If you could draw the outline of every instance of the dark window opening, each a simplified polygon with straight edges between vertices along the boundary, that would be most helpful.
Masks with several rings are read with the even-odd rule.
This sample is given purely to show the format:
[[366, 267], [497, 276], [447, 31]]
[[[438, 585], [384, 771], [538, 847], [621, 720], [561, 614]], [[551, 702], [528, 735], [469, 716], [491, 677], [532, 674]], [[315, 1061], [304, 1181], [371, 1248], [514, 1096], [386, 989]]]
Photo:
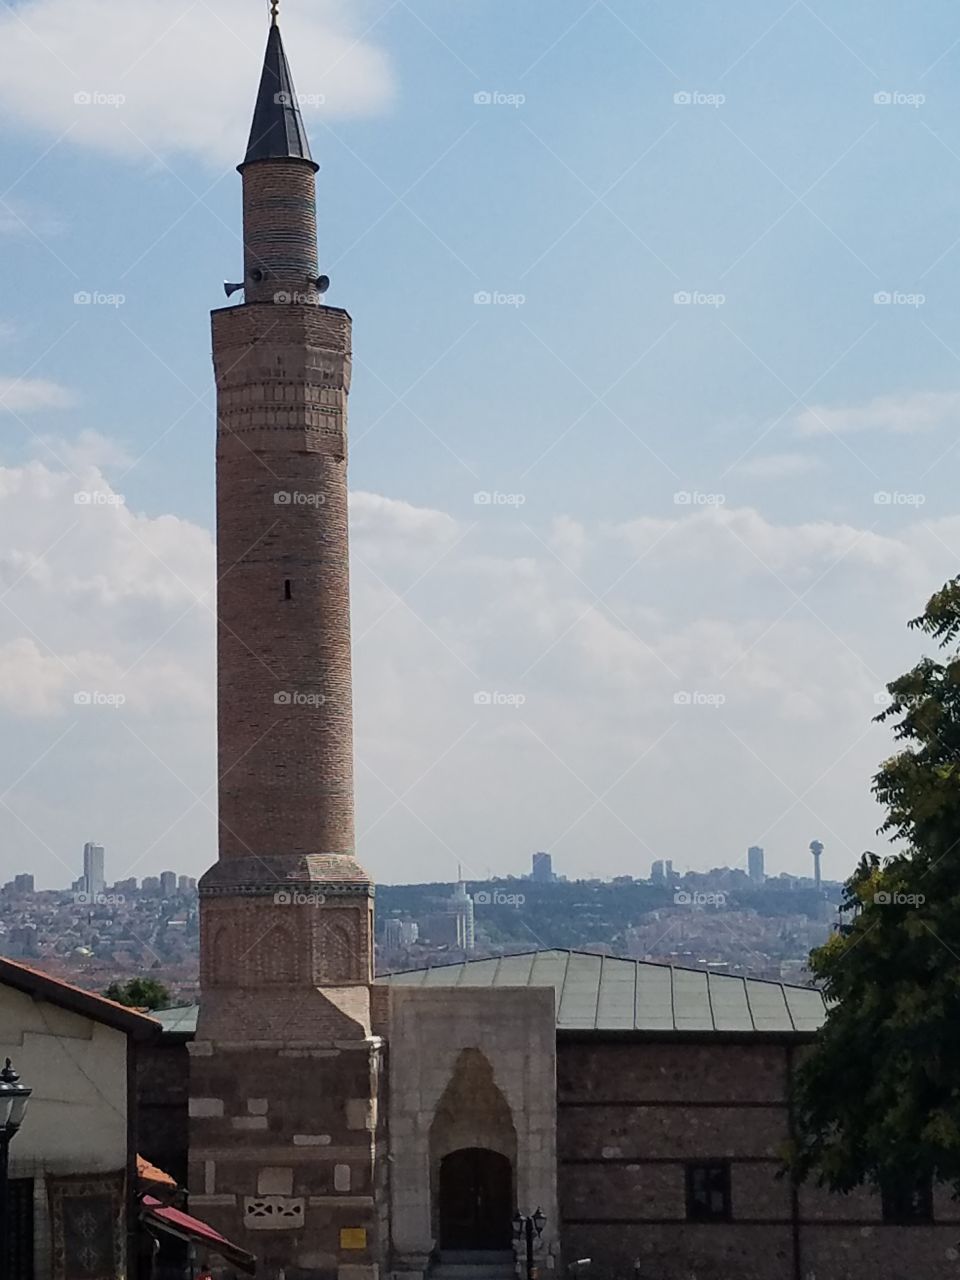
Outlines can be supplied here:
[[726, 1160], [686, 1164], [686, 1207], [687, 1219], [695, 1221], [731, 1221], [730, 1165]]
[[932, 1179], [923, 1177], [917, 1181], [898, 1182], [891, 1179], [881, 1185], [882, 1216], [885, 1223], [904, 1225], [933, 1222], [933, 1210]]
[[284, 599], [288, 600], [292, 599], [292, 585], [290, 579], [286, 579], [284, 582]]

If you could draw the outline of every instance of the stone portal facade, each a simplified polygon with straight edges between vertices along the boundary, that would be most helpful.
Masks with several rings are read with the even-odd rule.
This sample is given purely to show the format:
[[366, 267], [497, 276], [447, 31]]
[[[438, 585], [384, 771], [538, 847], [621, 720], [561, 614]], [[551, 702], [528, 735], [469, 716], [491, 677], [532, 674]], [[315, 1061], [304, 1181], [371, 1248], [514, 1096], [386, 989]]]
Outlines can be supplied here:
[[415, 989], [388, 987], [390, 1063], [389, 1085], [392, 1261], [394, 1269], [417, 1276], [444, 1250], [444, 1181], [450, 1157], [465, 1151], [491, 1152], [504, 1158], [503, 1176], [509, 1183], [510, 1217], [518, 1204], [530, 1213], [539, 1206], [547, 1223], [536, 1250], [540, 1269], [554, 1270], [560, 1246], [556, 1202], [556, 1063], [555, 998], [553, 989]]
[[348, 559], [347, 408], [351, 368], [351, 316], [322, 302], [325, 281], [318, 274], [315, 173], [276, 19], [271, 27], [248, 149], [242, 165], [244, 240], [244, 303], [214, 312], [212, 322], [217, 401], [219, 860], [201, 879], [201, 1012], [190, 1054], [190, 1203], [259, 1258], [262, 1277], [339, 1276], [346, 1280], [374, 1280], [384, 1253], [380, 1099], [384, 1047], [371, 1025], [372, 883], [354, 856], [352, 699]]

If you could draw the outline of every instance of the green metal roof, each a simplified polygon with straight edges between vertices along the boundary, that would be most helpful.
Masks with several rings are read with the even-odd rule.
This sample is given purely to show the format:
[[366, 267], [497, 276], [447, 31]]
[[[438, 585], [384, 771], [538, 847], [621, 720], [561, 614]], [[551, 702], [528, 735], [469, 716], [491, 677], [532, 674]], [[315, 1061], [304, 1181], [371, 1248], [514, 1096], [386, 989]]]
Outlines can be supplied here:
[[825, 1002], [819, 990], [770, 981], [572, 951], [549, 950], [387, 974], [376, 981], [393, 985], [421, 987], [494, 987], [553, 986], [557, 999], [557, 1029], [563, 1031], [617, 1031], [717, 1033], [811, 1033], [825, 1021]]
[[162, 1024], [163, 1034], [184, 1034], [193, 1035], [196, 1031], [199, 1009], [199, 1005], [193, 1005], [153, 1011], [150, 1016]]
[[[825, 1019], [825, 1002], [819, 990], [770, 981], [572, 951], [547, 950], [388, 974], [377, 978], [378, 983], [425, 988], [464, 988], [553, 987], [556, 994], [558, 1031], [674, 1033], [813, 1033]], [[197, 1026], [197, 1005], [154, 1012], [151, 1016], [161, 1023], [165, 1034], [194, 1034]]]

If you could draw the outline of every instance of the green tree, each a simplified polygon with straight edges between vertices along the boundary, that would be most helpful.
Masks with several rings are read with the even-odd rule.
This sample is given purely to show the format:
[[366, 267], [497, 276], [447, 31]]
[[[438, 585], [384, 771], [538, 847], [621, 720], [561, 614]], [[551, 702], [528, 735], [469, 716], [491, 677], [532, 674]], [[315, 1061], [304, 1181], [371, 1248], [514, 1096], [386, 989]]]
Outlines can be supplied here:
[[126, 1006], [154, 1010], [170, 1008], [171, 1000], [169, 991], [162, 983], [152, 978], [134, 978], [125, 982], [113, 981], [103, 993], [106, 997]]
[[960, 577], [946, 584], [928, 603], [924, 613], [908, 625], [938, 642], [943, 660], [925, 659], [886, 687], [891, 701], [876, 720], [891, 723], [902, 748], [881, 766], [872, 789], [888, 814], [879, 831], [904, 842], [902, 851], [885, 860], [866, 852], [845, 888], [845, 923], [811, 958], [813, 973], [822, 981], [830, 1006], [816, 1045], [797, 1071], [794, 1101], [795, 1141], [790, 1161], [795, 1175], [843, 1192], [863, 1184], [907, 1193], [931, 1179], [949, 1183], [960, 1193], [960, 650]]

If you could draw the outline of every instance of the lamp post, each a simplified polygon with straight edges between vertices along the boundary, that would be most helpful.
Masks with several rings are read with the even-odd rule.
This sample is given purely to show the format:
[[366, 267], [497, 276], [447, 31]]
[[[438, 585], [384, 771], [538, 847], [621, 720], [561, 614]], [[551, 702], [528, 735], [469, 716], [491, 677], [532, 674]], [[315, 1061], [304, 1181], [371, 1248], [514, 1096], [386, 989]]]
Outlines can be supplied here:
[[515, 1237], [518, 1241], [525, 1241], [526, 1251], [526, 1280], [536, 1280], [537, 1274], [534, 1262], [534, 1241], [542, 1236], [545, 1218], [539, 1206], [532, 1215], [523, 1215], [517, 1212], [513, 1221]]
[[13, 1069], [11, 1061], [8, 1057], [0, 1074], [0, 1274], [7, 1275], [11, 1252], [8, 1234], [8, 1164], [9, 1144], [22, 1124], [28, 1100], [32, 1092], [30, 1087], [20, 1084], [20, 1076]]

